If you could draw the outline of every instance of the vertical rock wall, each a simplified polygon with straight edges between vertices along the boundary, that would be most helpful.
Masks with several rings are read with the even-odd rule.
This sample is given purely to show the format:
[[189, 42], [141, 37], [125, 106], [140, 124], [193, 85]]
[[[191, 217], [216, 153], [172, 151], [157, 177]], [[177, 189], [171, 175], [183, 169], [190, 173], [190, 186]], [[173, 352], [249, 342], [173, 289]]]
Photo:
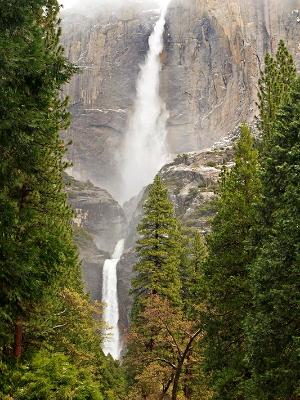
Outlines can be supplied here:
[[[299, 64], [300, 58], [300, 0], [173, 0], [169, 10], [165, 38], [165, 49], [162, 55], [161, 91], [170, 111], [168, 143], [172, 153], [185, 152], [203, 149], [231, 131], [244, 119], [252, 119], [255, 113], [255, 100], [258, 75], [266, 51], [274, 52], [280, 39], [285, 40]], [[78, 178], [87, 179], [107, 189], [114, 195], [118, 196], [119, 176], [118, 165], [124, 134], [135, 96], [135, 85], [139, 69], [148, 49], [148, 38], [158, 16], [155, 10], [135, 10], [127, 8], [110, 15], [100, 14], [90, 18], [66, 14], [63, 19], [64, 41], [68, 57], [82, 68], [82, 72], [72, 79], [65, 91], [71, 98], [73, 121], [69, 136], [73, 141], [69, 154], [74, 163], [73, 174]]]

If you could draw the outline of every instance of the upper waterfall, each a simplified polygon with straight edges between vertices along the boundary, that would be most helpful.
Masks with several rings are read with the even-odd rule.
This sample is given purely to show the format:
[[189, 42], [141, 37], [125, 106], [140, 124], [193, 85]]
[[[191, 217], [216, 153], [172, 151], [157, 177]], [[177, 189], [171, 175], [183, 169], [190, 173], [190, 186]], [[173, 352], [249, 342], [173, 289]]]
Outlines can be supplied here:
[[130, 119], [128, 129], [126, 134], [121, 164], [122, 183], [121, 196], [122, 201], [125, 201], [137, 194], [141, 189], [152, 181], [155, 175], [159, 170], [168, 160], [168, 152], [166, 146], [166, 123], [169, 116], [165, 104], [159, 96], [161, 63], [160, 56], [163, 50], [163, 38], [166, 19], [167, 8], [170, 1], [166, 1], [162, 7], [160, 16], [149, 39], [149, 50], [145, 62], [141, 65], [136, 87], [136, 99], [133, 113]]

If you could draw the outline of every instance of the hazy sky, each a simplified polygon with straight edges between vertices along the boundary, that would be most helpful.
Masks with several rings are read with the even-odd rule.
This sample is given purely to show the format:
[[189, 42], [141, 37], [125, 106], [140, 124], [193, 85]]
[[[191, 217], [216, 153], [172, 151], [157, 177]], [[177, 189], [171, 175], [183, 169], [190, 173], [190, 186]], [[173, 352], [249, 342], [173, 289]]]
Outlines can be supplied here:
[[73, 6], [76, 1], [77, 0], [64, 0], [60, 2], [64, 5], [64, 7], [65, 9], [70, 8]]
[[[61, 0], [61, 2], [64, 6], [65, 9], [71, 8], [75, 5], [79, 3], [81, 6], [85, 5], [83, 4], [89, 0]], [[128, 1], [126, 0], [115, 0], [112, 2], [117, 3], [124, 4]], [[155, 0], [156, 3], [160, 5], [166, 2], [168, 0]], [[103, 3], [103, 0], [98, 0], [100, 5], [102, 1]], [[144, 0], [139, 0], [139, 2], [142, 2]], [[108, 1], [106, 0], [105, 2], [107, 3]]]

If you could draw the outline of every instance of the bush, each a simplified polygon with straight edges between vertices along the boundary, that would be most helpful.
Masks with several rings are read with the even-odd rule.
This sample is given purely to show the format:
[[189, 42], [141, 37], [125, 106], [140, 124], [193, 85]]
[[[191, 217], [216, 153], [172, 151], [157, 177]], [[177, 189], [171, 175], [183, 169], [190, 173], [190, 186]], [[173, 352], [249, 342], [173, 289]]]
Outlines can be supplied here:
[[9, 391], [3, 399], [9, 399], [9, 395], [16, 400], [104, 400], [99, 390], [99, 386], [90, 370], [81, 368], [71, 363], [70, 358], [62, 353], [57, 353], [51, 354], [46, 351], [40, 351], [35, 355], [30, 363], [24, 364], [14, 371], [10, 380], [10, 388], [5, 388]]

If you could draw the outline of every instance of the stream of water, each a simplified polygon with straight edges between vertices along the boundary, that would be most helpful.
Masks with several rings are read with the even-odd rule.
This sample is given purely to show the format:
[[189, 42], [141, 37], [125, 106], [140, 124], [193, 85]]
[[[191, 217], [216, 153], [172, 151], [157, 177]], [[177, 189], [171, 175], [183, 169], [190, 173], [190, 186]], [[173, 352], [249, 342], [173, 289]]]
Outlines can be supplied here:
[[119, 319], [118, 290], [117, 292], [117, 267], [124, 250], [124, 239], [121, 239], [117, 244], [113, 253], [112, 258], [105, 261], [103, 269], [103, 277], [102, 300], [105, 305], [103, 319], [109, 328], [107, 331], [108, 336], [105, 339], [103, 343], [103, 350], [106, 355], [110, 354], [115, 359], [119, 359], [121, 351], [120, 336], [118, 323]]

